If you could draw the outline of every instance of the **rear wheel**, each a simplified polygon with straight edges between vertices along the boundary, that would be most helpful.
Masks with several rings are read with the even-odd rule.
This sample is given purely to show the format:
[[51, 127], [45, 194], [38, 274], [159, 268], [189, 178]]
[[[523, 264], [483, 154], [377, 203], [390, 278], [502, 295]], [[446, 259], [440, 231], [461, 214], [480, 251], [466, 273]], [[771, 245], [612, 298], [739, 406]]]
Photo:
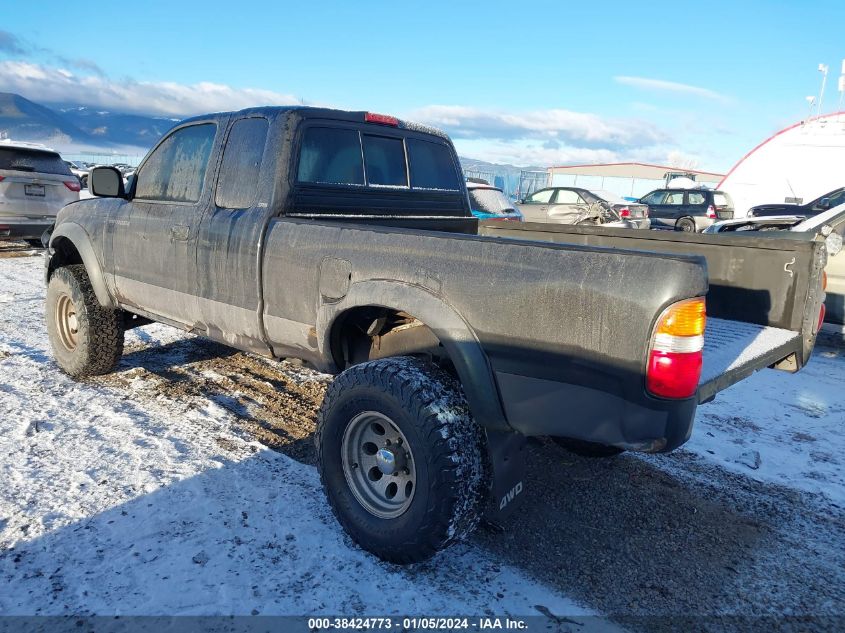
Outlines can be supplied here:
[[675, 230], [685, 232], [696, 232], [696, 226], [694, 220], [690, 218], [686, 217], [687, 218], [682, 218], [677, 221], [675, 226]]
[[320, 411], [316, 439], [321, 480], [333, 512], [344, 529], [363, 548], [385, 560], [403, 564], [426, 560], [438, 551], [471, 533], [479, 522], [487, 490], [487, 481], [483, 432], [471, 417], [459, 384], [451, 376], [431, 364], [411, 357], [398, 357], [364, 363], [344, 371], [329, 388]]
[[45, 310], [48, 334], [56, 361], [61, 369], [73, 377], [82, 377], [105, 374], [111, 371], [117, 363], [123, 351], [124, 331], [120, 311], [106, 308], [100, 305], [95, 295], [84, 265], [72, 265], [57, 269], [51, 277], [48, 285]]

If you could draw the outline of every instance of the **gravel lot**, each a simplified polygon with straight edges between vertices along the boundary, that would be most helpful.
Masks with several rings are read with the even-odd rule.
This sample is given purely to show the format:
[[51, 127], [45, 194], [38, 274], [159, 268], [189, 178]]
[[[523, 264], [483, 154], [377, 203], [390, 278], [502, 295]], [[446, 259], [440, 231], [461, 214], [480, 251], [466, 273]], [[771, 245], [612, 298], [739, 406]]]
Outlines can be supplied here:
[[[845, 378], [845, 349], [818, 345], [813, 363], [794, 377], [767, 370], [734, 387], [700, 409], [692, 441], [670, 455], [647, 456], [626, 454], [608, 460], [576, 457], [548, 441], [531, 441], [526, 507], [500, 531], [482, 528], [467, 546], [461, 546], [416, 569], [381, 571], [389, 577], [422, 579], [451, 556], [477, 555], [489, 564], [513, 570], [520, 579], [588, 612], [604, 614], [629, 630], [728, 630], [768, 631], [785, 625], [785, 615], [795, 630], [845, 631], [845, 483], [841, 459], [845, 448], [845, 412], [840, 389]], [[137, 404], [178, 402], [200, 413], [219, 410], [232, 433], [245, 442], [262, 445], [294, 459], [312, 480], [314, 456], [311, 440], [316, 413], [329, 378], [289, 363], [273, 363], [159, 326], [150, 326], [131, 332], [118, 372], [89, 383], [106, 397]], [[0, 271], [24, 271], [32, 277], [31, 294], [0, 292], [0, 307], [24, 300], [36, 303], [43, 294], [39, 272], [28, 249], [3, 244], [0, 248]], [[0, 561], [9, 559], [9, 548], [27, 543], [27, 535], [11, 534], [9, 517], [0, 516]], [[0, 371], [14, 352], [7, 314], [0, 329]], [[35, 358], [44, 377], [58, 371], [47, 354]], [[93, 516], [94, 510], [82, 506], [64, 524]], [[42, 424], [57, 424], [62, 412], [45, 410]], [[454, 566], [445, 579], [462, 587]], [[359, 605], [364, 612], [380, 611], [366, 600]], [[561, 626], [585, 631], [583, 620], [578, 626], [561, 621]], [[685, 622], [665, 617], [681, 614], [693, 618]], [[494, 612], [498, 594], [487, 596]], [[11, 377], [0, 373], [0, 390]]]

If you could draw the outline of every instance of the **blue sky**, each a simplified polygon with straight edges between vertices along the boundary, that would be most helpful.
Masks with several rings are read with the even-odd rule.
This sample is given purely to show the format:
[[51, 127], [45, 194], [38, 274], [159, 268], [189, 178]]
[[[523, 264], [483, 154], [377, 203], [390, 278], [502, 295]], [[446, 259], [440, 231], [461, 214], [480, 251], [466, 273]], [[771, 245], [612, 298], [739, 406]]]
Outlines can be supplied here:
[[845, 38], [836, 33], [845, 22], [845, 2], [647, 2], [382, 2], [259, 3], [171, 2], [124, 4], [90, 2], [76, 12], [65, 2], [27, 3], [5, 11], [0, 33], [0, 88], [40, 102], [76, 102], [116, 111], [148, 112], [174, 117], [259, 104], [300, 102], [391, 113], [446, 128], [462, 155], [502, 162], [539, 165], [620, 160], [689, 163], [704, 169], [725, 170], [763, 138], [807, 114], [805, 96], [818, 93], [821, 76], [816, 67], [822, 61], [831, 67], [824, 110], [836, 109], [836, 85], [845, 51]]

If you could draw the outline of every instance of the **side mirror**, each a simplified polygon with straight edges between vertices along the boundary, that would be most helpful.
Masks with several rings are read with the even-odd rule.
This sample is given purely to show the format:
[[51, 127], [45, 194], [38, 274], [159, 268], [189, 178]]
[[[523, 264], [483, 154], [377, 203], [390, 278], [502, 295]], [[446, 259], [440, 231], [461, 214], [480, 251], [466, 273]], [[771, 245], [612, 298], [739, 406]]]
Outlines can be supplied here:
[[126, 196], [124, 184], [121, 172], [116, 168], [109, 166], [96, 167], [89, 173], [89, 190], [94, 196], [103, 197], [108, 197], [125, 198]]
[[828, 198], [822, 198], [816, 206], [816, 208], [823, 210], [826, 210], [830, 208], [830, 199]]

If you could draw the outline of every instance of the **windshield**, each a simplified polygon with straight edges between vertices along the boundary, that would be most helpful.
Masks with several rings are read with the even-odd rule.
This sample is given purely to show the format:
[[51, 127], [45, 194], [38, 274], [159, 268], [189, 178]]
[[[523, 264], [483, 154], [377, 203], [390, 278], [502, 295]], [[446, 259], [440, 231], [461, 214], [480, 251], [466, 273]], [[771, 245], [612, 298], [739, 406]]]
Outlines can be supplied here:
[[511, 213], [515, 211], [513, 204], [508, 199], [501, 190], [493, 188], [470, 188], [469, 194], [473, 210], [500, 215]]

